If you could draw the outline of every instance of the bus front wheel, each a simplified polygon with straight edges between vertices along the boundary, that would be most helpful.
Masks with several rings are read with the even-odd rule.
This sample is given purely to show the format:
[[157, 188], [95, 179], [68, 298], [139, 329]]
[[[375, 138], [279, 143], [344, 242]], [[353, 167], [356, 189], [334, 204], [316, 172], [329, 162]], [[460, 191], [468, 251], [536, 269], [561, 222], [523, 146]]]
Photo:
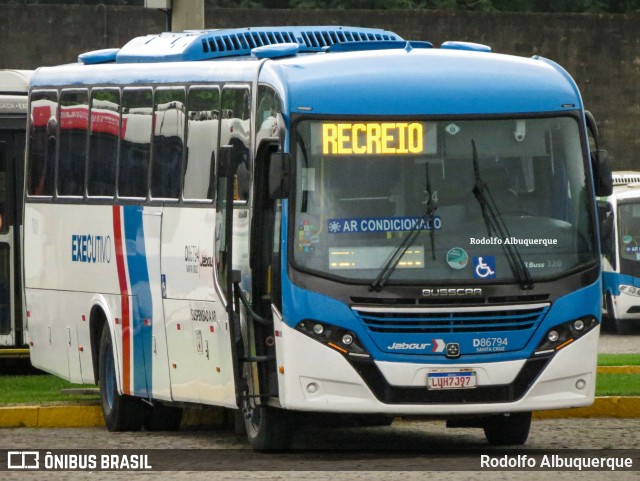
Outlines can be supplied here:
[[527, 441], [531, 424], [531, 412], [524, 412], [520, 413], [514, 413], [502, 415], [490, 416], [483, 425], [485, 436], [489, 443], [493, 445], [522, 445]]
[[290, 413], [280, 409], [260, 405], [247, 409], [247, 407], [242, 411], [245, 419], [245, 426], [249, 442], [252, 448], [257, 451], [279, 451], [288, 450], [291, 445], [291, 432]]
[[127, 395], [119, 394], [117, 386], [116, 369], [113, 344], [108, 324], [105, 322], [102, 332], [99, 351], [99, 386], [102, 409], [107, 429], [112, 432], [127, 431], [136, 431], [140, 429], [142, 424], [142, 405], [139, 399]]

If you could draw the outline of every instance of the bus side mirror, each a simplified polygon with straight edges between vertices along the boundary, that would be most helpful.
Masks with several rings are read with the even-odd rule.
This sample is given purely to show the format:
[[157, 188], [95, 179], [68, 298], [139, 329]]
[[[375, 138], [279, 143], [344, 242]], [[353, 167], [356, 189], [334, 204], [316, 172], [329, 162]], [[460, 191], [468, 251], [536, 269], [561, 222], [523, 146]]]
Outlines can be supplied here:
[[594, 178], [595, 195], [599, 197], [603, 197], [611, 195], [613, 191], [612, 171], [607, 152], [599, 149], [599, 139], [597, 126], [595, 118], [590, 111], [585, 111], [585, 116], [587, 127], [594, 141], [595, 148], [591, 153], [591, 158], [592, 170]]
[[270, 155], [269, 176], [269, 194], [272, 199], [282, 199], [288, 197], [290, 188], [290, 170], [291, 158], [289, 154], [280, 152], [275, 152]]
[[591, 153], [592, 170], [594, 174], [595, 192], [596, 196], [601, 197], [605, 197], [611, 195], [613, 191], [613, 185], [611, 165], [609, 160], [607, 151], [603, 150], [598, 150]]

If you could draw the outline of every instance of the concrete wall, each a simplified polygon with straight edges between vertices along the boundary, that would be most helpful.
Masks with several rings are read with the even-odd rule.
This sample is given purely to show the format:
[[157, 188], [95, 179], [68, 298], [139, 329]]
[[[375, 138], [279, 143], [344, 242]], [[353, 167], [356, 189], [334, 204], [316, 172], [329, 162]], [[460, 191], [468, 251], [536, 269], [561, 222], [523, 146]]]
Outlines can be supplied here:
[[[255, 25], [348, 25], [378, 27], [394, 31], [405, 38], [432, 41], [436, 46], [447, 40], [467, 40], [491, 45], [494, 51], [524, 56], [539, 55], [552, 59], [563, 65], [576, 80], [582, 92], [585, 103], [598, 119], [603, 145], [610, 153], [615, 168], [640, 169], [640, 15], [539, 14], [483, 13], [418, 11], [272, 10], [215, 9], [204, 12], [206, 28], [241, 27]], [[165, 28], [165, 17], [162, 12], [135, 7], [47, 6], [0, 6], [0, 68], [31, 68], [75, 61], [79, 53], [100, 48], [118, 47], [134, 36], [162, 32]]]

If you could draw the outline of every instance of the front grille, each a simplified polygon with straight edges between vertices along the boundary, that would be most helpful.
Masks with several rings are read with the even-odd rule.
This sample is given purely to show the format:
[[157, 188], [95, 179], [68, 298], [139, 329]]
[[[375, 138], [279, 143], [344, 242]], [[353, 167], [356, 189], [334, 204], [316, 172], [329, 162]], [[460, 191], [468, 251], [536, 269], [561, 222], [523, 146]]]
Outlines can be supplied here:
[[448, 306], [473, 304], [477, 305], [482, 304], [498, 305], [512, 303], [541, 303], [549, 300], [549, 294], [527, 294], [525, 295], [519, 295], [480, 297], [457, 297], [407, 298], [385, 297], [362, 297], [352, 296], [351, 300], [354, 304], [379, 305], [383, 306], [388, 305], [406, 306], [433, 305], [444, 305]]
[[487, 306], [414, 308], [353, 306], [353, 310], [370, 332], [382, 333], [427, 333], [434, 334], [497, 331], [515, 331], [532, 329], [539, 323], [549, 309], [549, 303], [540, 303], [521, 306]]

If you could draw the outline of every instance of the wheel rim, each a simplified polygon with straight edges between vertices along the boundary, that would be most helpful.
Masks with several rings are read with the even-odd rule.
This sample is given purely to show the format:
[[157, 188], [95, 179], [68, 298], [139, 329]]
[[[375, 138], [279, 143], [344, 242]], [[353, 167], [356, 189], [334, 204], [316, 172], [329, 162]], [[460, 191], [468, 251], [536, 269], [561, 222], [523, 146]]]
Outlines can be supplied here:
[[247, 430], [248, 435], [254, 438], [259, 431], [260, 425], [260, 409], [252, 404], [249, 400], [245, 400], [243, 408], [243, 414], [245, 418], [245, 423]]

